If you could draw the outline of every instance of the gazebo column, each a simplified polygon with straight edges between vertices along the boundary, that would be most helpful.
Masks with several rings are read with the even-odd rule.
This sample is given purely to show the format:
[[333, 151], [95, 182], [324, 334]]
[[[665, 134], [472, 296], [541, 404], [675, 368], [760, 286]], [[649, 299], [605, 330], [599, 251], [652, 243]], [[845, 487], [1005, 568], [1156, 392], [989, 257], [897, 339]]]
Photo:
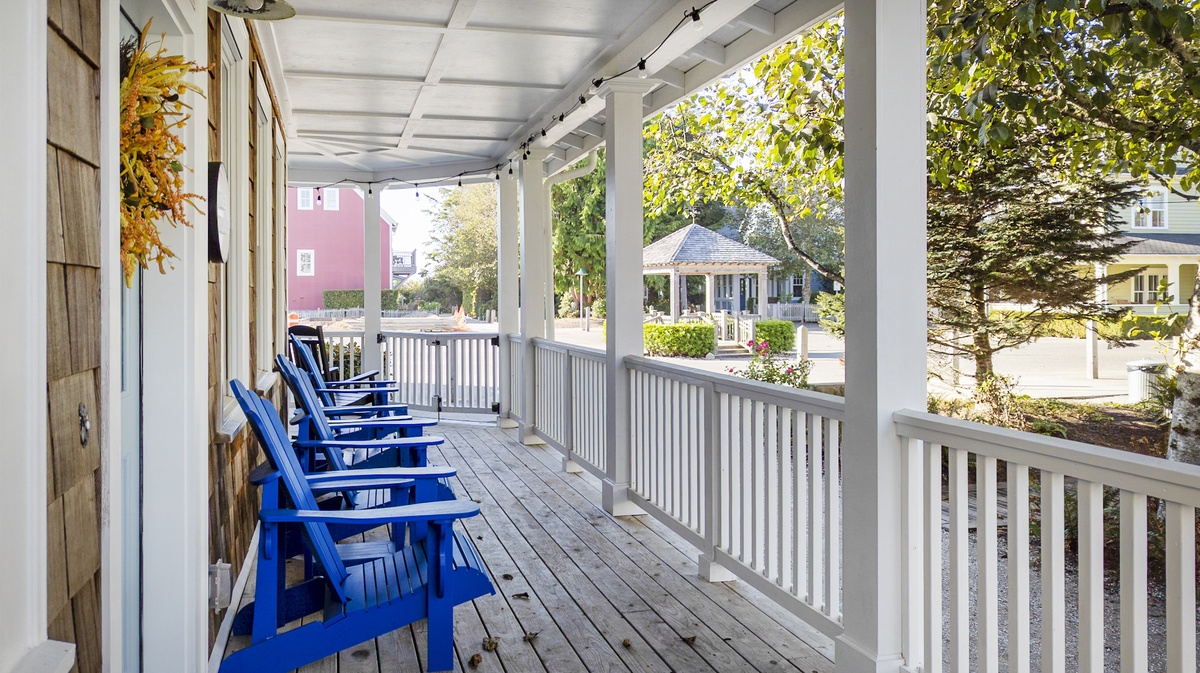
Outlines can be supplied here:
[[511, 392], [513, 378], [521, 376], [521, 372], [514, 371], [511, 359], [511, 349], [507, 344], [506, 338], [519, 330], [518, 259], [519, 222], [518, 214], [519, 185], [515, 176], [504, 173], [501, 178], [498, 189], [497, 292], [498, 331], [504, 345], [500, 350], [498, 362], [500, 417], [499, 422], [502, 427], [513, 427], [513, 422], [507, 418], [513, 407]]
[[929, 668], [917, 655], [924, 638], [919, 596], [904, 600], [913, 572], [902, 565], [902, 460], [908, 448], [898, 435], [892, 416], [902, 409], [926, 409], [926, 2], [922, 0], [848, 0], [845, 4], [845, 30], [846, 356], [846, 406], [842, 455], [842, 502], [843, 634], [836, 639], [836, 671], [888, 673]]
[[768, 274], [765, 269], [758, 272], [757, 310], [758, 314], [763, 317], [767, 317], [767, 309], [769, 289], [768, 280]]
[[732, 300], [731, 309], [734, 314], [740, 313], [744, 306], [744, 302], [742, 284], [742, 274], [736, 273], [732, 275], [732, 293], [731, 291]]
[[535, 414], [535, 351], [533, 339], [547, 337], [547, 311], [546, 294], [549, 290], [548, 266], [544, 261], [549, 255], [545, 201], [547, 191], [543, 188], [544, 174], [544, 162], [551, 152], [544, 149], [530, 149], [527, 158], [520, 160], [521, 275], [520, 292], [520, 312], [521, 332], [524, 342], [524, 358], [522, 376], [522, 417], [519, 435], [524, 443], [541, 443], [534, 433], [537, 421]]
[[677, 268], [672, 267], [669, 274], [670, 290], [670, 312], [673, 323], [678, 321], [680, 314], [680, 275]]
[[705, 312], [711, 315], [715, 313], [715, 276], [712, 272], [705, 274]]
[[624, 360], [626, 356], [640, 356], [643, 352], [642, 288], [643, 188], [643, 98], [656, 84], [649, 80], [621, 78], [605, 82], [598, 93], [605, 99], [606, 191], [606, 264], [607, 308], [605, 355], [606, 387], [606, 473], [602, 486], [602, 499], [605, 510], [614, 515], [640, 514], [642, 510], [628, 500], [631, 468], [630, 383]]

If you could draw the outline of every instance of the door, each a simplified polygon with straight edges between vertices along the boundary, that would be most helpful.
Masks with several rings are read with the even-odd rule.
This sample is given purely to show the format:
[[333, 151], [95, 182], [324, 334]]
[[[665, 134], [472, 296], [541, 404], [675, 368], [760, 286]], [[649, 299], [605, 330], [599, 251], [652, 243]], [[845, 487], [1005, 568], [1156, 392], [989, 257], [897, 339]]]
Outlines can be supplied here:
[[127, 673], [141, 671], [141, 626], [142, 604], [141, 587], [142, 459], [141, 337], [142, 331], [141, 270], [136, 273], [131, 287], [122, 288], [121, 296], [121, 402], [122, 542], [122, 645], [124, 669]]

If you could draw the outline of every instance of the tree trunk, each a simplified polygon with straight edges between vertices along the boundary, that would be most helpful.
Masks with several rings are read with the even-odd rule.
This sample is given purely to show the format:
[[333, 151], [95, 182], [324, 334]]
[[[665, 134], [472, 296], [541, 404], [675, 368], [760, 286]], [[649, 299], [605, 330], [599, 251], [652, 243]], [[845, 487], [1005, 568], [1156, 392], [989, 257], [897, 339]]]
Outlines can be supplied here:
[[991, 346], [989, 338], [986, 332], [976, 332], [972, 334], [972, 340], [973, 344], [972, 353], [975, 364], [975, 377], [976, 387], [981, 382], [994, 375], [994, 371]]
[[1190, 299], [1188, 320], [1180, 342], [1183, 354], [1179, 363], [1180, 370], [1177, 375], [1177, 392], [1172, 408], [1171, 427], [1166, 455], [1168, 459], [1193, 464], [1200, 464], [1200, 365], [1197, 361], [1196, 347], [1200, 341], [1200, 276], [1198, 276]]

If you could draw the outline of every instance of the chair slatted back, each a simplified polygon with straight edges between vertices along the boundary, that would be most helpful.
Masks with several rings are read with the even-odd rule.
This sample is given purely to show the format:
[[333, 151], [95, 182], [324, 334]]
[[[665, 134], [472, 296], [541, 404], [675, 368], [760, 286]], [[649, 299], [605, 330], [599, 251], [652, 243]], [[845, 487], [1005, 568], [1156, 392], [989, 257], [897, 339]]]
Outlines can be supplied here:
[[[329, 349], [321, 326], [301, 325], [293, 325], [288, 328], [288, 333], [297, 356], [301, 350], [310, 355], [317, 368], [313, 370], [320, 373], [323, 378], [328, 379], [333, 371], [329, 364], [329, 359], [332, 354]], [[301, 366], [307, 368], [306, 364], [302, 363]]]
[[[309, 380], [313, 389], [327, 389], [328, 385], [321, 368], [314, 357], [312, 352], [296, 335], [292, 334], [288, 336], [292, 346], [292, 350], [298, 361], [292, 362]], [[318, 394], [324, 404], [329, 405], [335, 405], [333, 393], [323, 392]]]
[[[336, 438], [310, 380], [290, 361], [282, 355], [277, 355], [277, 366], [300, 407], [308, 417], [317, 439], [324, 440], [331, 440]], [[333, 460], [335, 469], [347, 469], [339, 454]]]
[[[280, 473], [285, 489], [298, 510], [319, 510], [318, 505], [297, 458], [289, 443], [287, 431], [273, 405], [245, 387], [241, 382], [236, 379], [230, 382], [234, 395], [244, 412], [257, 440], [263, 448], [272, 467]], [[347, 599], [343, 586], [348, 574], [337, 550], [336, 545], [325, 523], [304, 523], [303, 527], [313, 553], [322, 568], [331, 590], [344, 603]]]

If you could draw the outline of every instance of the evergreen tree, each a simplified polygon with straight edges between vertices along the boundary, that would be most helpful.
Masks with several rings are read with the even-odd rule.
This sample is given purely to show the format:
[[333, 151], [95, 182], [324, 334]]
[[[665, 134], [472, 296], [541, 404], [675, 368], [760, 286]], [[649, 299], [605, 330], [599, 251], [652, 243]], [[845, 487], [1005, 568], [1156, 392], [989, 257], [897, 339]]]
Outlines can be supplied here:
[[[949, 186], [929, 179], [928, 252], [929, 341], [940, 353], [973, 358], [977, 384], [994, 375], [993, 354], [1034, 340], [1048, 322], [1059, 318], [1098, 319], [1114, 313], [1097, 300], [1097, 288], [1135, 276], [1140, 269], [1096, 278], [1095, 266], [1112, 262], [1132, 244], [1119, 236], [1120, 212], [1137, 196], [1137, 187], [1126, 180], [1118, 180], [1098, 170], [1072, 176], [1032, 163], [1020, 149], [976, 149], [971, 158], [978, 168]], [[991, 302], [1013, 302], [1030, 308], [1008, 312], [989, 312]]]
[[497, 280], [497, 199], [495, 186], [491, 183], [477, 183], [454, 189], [443, 189], [440, 203], [433, 209], [433, 249], [428, 256], [435, 265], [432, 275], [446, 281], [461, 294], [463, 311], [468, 315], [478, 314], [477, 302], [487, 302], [489, 298], [494, 297]]

